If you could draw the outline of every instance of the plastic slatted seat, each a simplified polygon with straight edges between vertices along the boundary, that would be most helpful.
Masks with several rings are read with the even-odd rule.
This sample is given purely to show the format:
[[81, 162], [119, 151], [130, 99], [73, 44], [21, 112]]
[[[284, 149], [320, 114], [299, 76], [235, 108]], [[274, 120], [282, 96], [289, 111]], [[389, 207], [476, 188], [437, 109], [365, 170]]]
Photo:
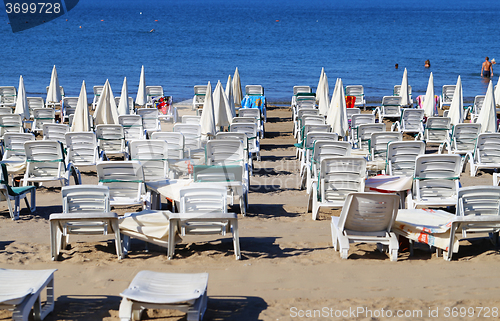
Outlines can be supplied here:
[[96, 131], [95, 131], [98, 143], [99, 153], [104, 152], [107, 157], [112, 156], [123, 156], [125, 160], [128, 158], [128, 154], [126, 148], [124, 132], [124, 129], [122, 125], [101, 125], [96, 125]]
[[167, 142], [168, 152], [168, 159], [184, 159], [184, 135], [179, 132], [153, 132], [151, 138], [153, 140], [159, 139], [163, 140]]
[[373, 112], [374, 115], [378, 114], [379, 123], [382, 123], [384, 118], [399, 118], [401, 115], [401, 103], [402, 97], [398, 96], [384, 96], [382, 100], [381, 106], [376, 108]]
[[307, 207], [308, 212], [312, 207], [312, 219], [316, 221], [320, 207], [325, 207], [340, 208], [344, 206], [344, 202], [348, 194], [355, 192], [360, 192], [364, 191], [364, 184], [366, 176], [366, 159], [359, 157], [334, 157], [330, 158], [325, 158], [321, 161], [320, 170], [318, 177], [318, 182], [314, 182], [312, 188]]
[[[401, 90], [401, 85], [395, 85], [393, 89], [393, 95], [396, 96], [400, 96]], [[413, 105], [412, 92], [412, 86], [408, 85], [408, 89], [409, 101], [411, 107]]]
[[129, 153], [131, 160], [141, 162], [144, 174], [144, 181], [155, 181], [168, 179], [168, 145], [165, 140], [157, 139], [151, 139], [149, 140], [134, 140], [129, 142]]
[[235, 123], [230, 126], [230, 132], [244, 133], [247, 135], [248, 143], [248, 150], [251, 155], [255, 155], [258, 161], [261, 159], [260, 154], [260, 139], [258, 135], [258, 125], [255, 123]]
[[27, 97], [28, 108], [29, 108], [31, 118], [33, 118], [33, 110], [36, 108], [45, 108], [45, 103], [42, 97]]
[[348, 195], [339, 217], [331, 216], [331, 223], [332, 240], [335, 251], [339, 251], [342, 259], [347, 259], [350, 243], [376, 243], [384, 246], [388, 246], [388, 250], [391, 261], [397, 261], [399, 245], [396, 235], [391, 231], [392, 225], [397, 215], [399, 203], [399, 196], [392, 194], [368, 193], [353, 193]]
[[298, 156], [301, 163], [300, 174], [302, 177], [308, 165], [310, 167], [313, 149], [315, 141], [320, 140], [334, 142], [338, 142], [338, 134], [330, 132], [317, 132], [313, 131], [309, 132], [305, 138], [305, 142], [302, 147], [298, 149]]
[[145, 136], [142, 118], [142, 116], [138, 115], [119, 115], [118, 120], [119, 124], [123, 126], [125, 141], [137, 140], [141, 140], [146, 138]]
[[384, 132], [386, 128], [385, 124], [378, 124], [372, 123], [374, 124], [360, 124], [356, 129], [357, 143], [355, 144], [357, 148], [367, 150], [369, 149], [369, 142], [373, 133]]
[[65, 134], [69, 132], [70, 129], [68, 125], [64, 124], [61, 124], [52, 123], [48, 124], [44, 124], [43, 127], [43, 140], [53, 140], [62, 143], [64, 147], [66, 143], [65, 137]]
[[65, 136], [67, 157], [67, 161], [71, 163], [78, 168], [90, 166], [95, 167], [98, 161], [102, 161], [105, 156], [104, 153], [99, 154], [96, 137], [95, 133], [91, 132], [68, 132]]
[[428, 207], [431, 206], [455, 206], [457, 202], [457, 195], [459, 187], [459, 180], [461, 169], [461, 161], [459, 155], [419, 155], [416, 159], [412, 194], [407, 197], [408, 204], [407, 208], [412, 209], [418, 206]]
[[55, 110], [52, 108], [36, 108], [34, 109], [33, 110], [33, 119], [34, 117], [33, 127], [32, 131], [34, 132], [41, 131], [43, 134], [43, 125], [46, 124], [50, 124], [55, 123]]
[[92, 108], [94, 111], [97, 106], [99, 100], [101, 95], [104, 88], [104, 86], [100, 86], [102, 85], [98, 86], [93, 86], [93, 91], [94, 95], [92, 104]]
[[446, 105], [450, 106], [453, 99], [454, 94], [456, 86], [457, 85], [443, 85], [442, 89], [442, 93], [440, 97], [440, 108], [443, 109], [444, 105]]
[[411, 133], [419, 135], [417, 136], [422, 136], [424, 131], [423, 121], [424, 117], [424, 109], [412, 109], [406, 108], [402, 110], [402, 114], [400, 120], [395, 122], [390, 129], [393, 131], [395, 130], [402, 133]]
[[306, 188], [308, 194], [311, 192], [312, 186], [315, 181], [316, 183], [320, 170], [320, 165], [322, 160], [326, 158], [336, 157], [351, 156], [351, 145], [347, 142], [343, 142], [327, 140], [315, 140], [313, 144], [311, 155], [308, 163], [306, 166], [302, 176], [301, 177], [302, 187]]
[[123, 298], [120, 305], [119, 312], [119, 317], [121, 321], [130, 320], [140, 320], [142, 312], [146, 309], [174, 309], [186, 312], [188, 321], [197, 321], [202, 319], [207, 307], [207, 299], [208, 273], [189, 274], [173, 273], [165, 273], [149, 271], [140, 271], [134, 278], [128, 288], [120, 294]]
[[137, 161], [105, 161], [97, 164], [97, 174], [100, 185], [108, 186], [110, 193], [110, 206], [124, 206], [143, 205], [147, 201], [146, 196], [144, 182], [144, 175], [141, 163]]
[[24, 147], [24, 142], [29, 141], [35, 141], [35, 136], [31, 133], [6, 133], [3, 138], [3, 143], [4, 151], [2, 161], [7, 167], [9, 173], [11, 174], [24, 173], [26, 165], [26, 153]]
[[193, 103], [192, 110], [196, 110], [202, 108], [203, 108], [204, 103], [207, 90], [207, 85], [196, 85], [195, 87], [194, 85], [194, 90]]
[[262, 85], [246, 85], [245, 87], [245, 91], [246, 95], [260, 95], [260, 96], [264, 95], [264, 89]]
[[425, 154], [425, 143], [420, 141], [395, 141], [389, 143], [387, 147], [387, 174], [393, 176], [411, 176], [414, 174], [415, 164], [416, 157]]
[[58, 260], [61, 250], [66, 248], [69, 243], [69, 235], [73, 234], [78, 235], [107, 235], [108, 233], [114, 233], [116, 250], [119, 259], [123, 259], [123, 254], [117, 214], [110, 211], [110, 194], [109, 190], [106, 186], [84, 185], [63, 187], [61, 191], [62, 197], [63, 213], [50, 214], [51, 250], [52, 260]]
[[361, 85], [350, 85], [345, 87], [345, 95], [348, 96], [354, 96], [356, 97], [355, 106], [357, 106], [365, 108], [366, 106], [366, 102], [364, 92], [364, 87]]
[[17, 91], [15, 87], [13, 86], [0, 86], [0, 106], [4, 107], [8, 107], [12, 108], [15, 107], [17, 98]]
[[0, 115], [0, 137], [2, 137], [7, 133], [23, 133], [24, 131], [22, 119], [20, 115], [18, 114], [6, 114], [4, 115]]
[[426, 122], [423, 136], [422, 140], [427, 144], [440, 144], [444, 143], [450, 139], [450, 134], [452, 129], [451, 122], [451, 118], [447, 117], [429, 117]]
[[349, 138], [352, 143], [356, 145], [358, 142], [358, 127], [362, 124], [375, 124], [375, 115], [371, 114], [354, 114], [351, 116], [350, 127], [350, 134]]
[[481, 133], [477, 138], [476, 146], [473, 152], [467, 152], [467, 159], [469, 162], [470, 170], [470, 174], [472, 177], [476, 176], [478, 170], [485, 168], [496, 169], [500, 168], [500, 133]]
[[[31, 316], [35, 320], [43, 320], [54, 308], [55, 295], [54, 288], [54, 275], [55, 269], [45, 270], [22, 270], [0, 269], [0, 309], [6, 309], [13, 310], [12, 319], [15, 321], [27, 321]], [[42, 293], [44, 289], [46, 293], [45, 296], [46, 300], [42, 302]]]
[[146, 92], [147, 102], [152, 105], [152, 101], [154, 97], [163, 97], [164, 95], [163, 87], [161, 86], [146, 86]]
[[189, 156], [191, 150], [196, 150], [201, 148], [201, 126], [198, 124], [186, 124], [179, 123], [175, 124], [174, 123], [173, 132], [183, 133], [182, 134], [184, 137], [184, 152], [185, 156]]
[[74, 114], [75, 112], [79, 97], [64, 97], [62, 101], [62, 120], [63, 122], [67, 120], [69, 120], [69, 116]]
[[194, 182], [216, 183], [219, 185], [227, 187], [228, 195], [232, 201], [235, 195], [239, 196], [240, 209], [243, 216], [246, 215], [248, 204], [248, 191], [246, 181], [244, 166], [238, 165], [224, 165], [220, 166], [216, 165], [196, 165], [194, 168]]
[[72, 163], [65, 164], [63, 147], [61, 143], [57, 141], [45, 140], [37, 141], [28, 141], [24, 143], [25, 150], [27, 159], [26, 170], [23, 180], [23, 186], [27, 186], [36, 183], [42, 184], [49, 181], [59, 181], [62, 186], [68, 186], [70, 182], [70, 177], [73, 177], [76, 185], [81, 183], [80, 173], [77, 168], [74, 167]]
[[181, 119], [181, 122], [187, 124], [200, 124], [200, 122], [201, 116], [193, 115], [183, 115]]
[[387, 154], [388, 144], [391, 142], [402, 141], [402, 134], [395, 132], [380, 132], [376, 133], [372, 133], [369, 144], [370, 157], [371, 161], [379, 161], [385, 163], [387, 158]]
[[146, 132], [148, 136], [150, 136], [152, 132], [161, 131], [161, 126], [159, 118], [158, 110], [155, 108], [140, 108], [136, 110], [137, 115], [138, 115], [142, 116], [142, 119], [143, 127]]

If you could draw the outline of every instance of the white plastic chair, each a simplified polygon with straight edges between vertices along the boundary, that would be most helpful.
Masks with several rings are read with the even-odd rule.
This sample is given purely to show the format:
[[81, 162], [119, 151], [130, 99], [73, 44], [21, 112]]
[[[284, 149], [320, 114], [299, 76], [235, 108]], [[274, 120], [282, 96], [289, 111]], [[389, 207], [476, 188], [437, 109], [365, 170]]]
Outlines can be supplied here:
[[449, 140], [451, 131], [452, 131], [451, 120], [449, 117], [429, 117], [426, 122], [424, 132], [422, 139], [426, 144], [442, 144]]
[[203, 108], [204, 103], [207, 89], [207, 85], [198, 85], [194, 86], [194, 92], [192, 110], [197, 110], [201, 108]]
[[3, 138], [3, 142], [4, 152], [2, 157], [2, 161], [7, 167], [8, 172], [11, 174], [24, 173], [26, 165], [26, 155], [24, 147], [24, 142], [29, 141], [35, 141], [35, 136], [31, 133], [6, 133]]
[[184, 135], [180, 132], [153, 132], [151, 138], [153, 140], [159, 139], [163, 140], [167, 142], [168, 152], [168, 159], [184, 159]]
[[318, 215], [319, 209], [323, 207], [342, 208], [348, 194], [355, 192], [363, 192], [365, 183], [366, 173], [366, 159], [359, 157], [333, 157], [331, 158], [325, 158], [321, 161], [320, 170], [318, 177], [318, 182], [312, 183], [312, 192], [309, 197], [307, 208], [307, 213], [312, 208], [312, 219], [316, 220]]
[[143, 205], [147, 202], [144, 181], [144, 175], [141, 163], [137, 161], [105, 161], [97, 164], [97, 174], [100, 185], [108, 186], [110, 193], [110, 206], [126, 206]]
[[184, 155], [188, 157], [190, 156], [190, 152], [201, 148], [201, 126], [198, 124], [188, 124], [176, 123], [173, 128], [173, 132], [183, 133], [182, 134], [184, 137]]
[[352, 121], [352, 116], [354, 115], [361, 114], [361, 112], [360, 108], [347, 108], [346, 111], [346, 116], [349, 123]]
[[439, 148], [439, 153], [441, 153], [446, 149], [449, 154], [456, 154], [465, 155], [474, 151], [477, 142], [477, 138], [481, 132], [481, 124], [477, 123], [463, 123], [457, 124], [453, 127], [451, 138], [442, 143]]
[[453, 96], [455, 91], [456, 85], [443, 85], [442, 89], [442, 93], [440, 97], [440, 107], [442, 110], [445, 105], [446, 105], [450, 106], [453, 99]]
[[127, 142], [133, 140], [141, 140], [146, 139], [143, 124], [142, 116], [138, 115], [119, 115], [118, 120], [119, 124], [123, 126], [124, 134], [125, 139]]
[[105, 156], [104, 152], [99, 153], [96, 136], [94, 132], [69, 132], [65, 134], [66, 148], [67, 155], [66, 158], [68, 163], [71, 163], [79, 169], [83, 167], [94, 167], [100, 161], [104, 160]]
[[352, 193], [347, 196], [341, 213], [339, 217], [331, 216], [331, 223], [332, 240], [335, 251], [339, 251], [342, 259], [347, 259], [350, 243], [375, 243], [388, 247], [389, 254], [391, 261], [397, 261], [399, 245], [396, 235], [391, 231], [392, 225], [397, 215], [399, 203], [399, 196], [392, 194], [368, 193]]
[[351, 116], [350, 129], [350, 134], [349, 138], [352, 143], [356, 145], [358, 142], [358, 127], [362, 124], [375, 124], [375, 115], [371, 114], [355, 114]]
[[246, 85], [245, 87], [245, 91], [246, 95], [264, 95], [264, 89], [262, 85]]
[[183, 115], [181, 119], [181, 122], [187, 124], [200, 124], [200, 122], [201, 116], [193, 115]]
[[[20, 320], [27, 321], [31, 316], [36, 320], [43, 320], [54, 308], [55, 295], [54, 286], [54, 273], [57, 269], [43, 270], [24, 270], [0, 269], [0, 303], [0, 309], [4, 309], [13, 310], [12, 319], [16, 321]], [[46, 300], [41, 299], [43, 290], [45, 290], [44, 296]]]
[[62, 100], [62, 113], [61, 117], [63, 123], [67, 120], [69, 120], [69, 116], [74, 114], [75, 112], [79, 97], [64, 97]]
[[164, 96], [163, 86], [146, 86], [146, 91], [147, 103], [151, 105], [153, 97], [160, 97]]
[[104, 152], [107, 157], [112, 156], [123, 156], [125, 160], [128, 158], [128, 154], [125, 142], [124, 129], [122, 125], [107, 125], [101, 124], [96, 126], [96, 137], [98, 142], [99, 152]]
[[98, 102], [99, 100], [104, 87], [104, 86], [100, 85], [102, 86], [93, 86], [93, 91], [94, 95], [92, 105], [92, 110], [95, 110], [96, 106], [97, 108]]
[[407, 198], [407, 208], [413, 209], [419, 206], [427, 207], [432, 206], [455, 206], [457, 202], [457, 196], [459, 185], [459, 180], [461, 169], [461, 161], [459, 155], [421, 155], [416, 158], [413, 187], [412, 193]]
[[300, 170], [300, 175], [302, 176], [306, 167], [310, 165], [311, 158], [314, 145], [315, 141], [320, 140], [324, 141], [337, 142], [338, 140], [338, 134], [330, 132], [317, 132], [313, 131], [308, 133], [302, 146], [299, 145], [297, 152], [301, 165]]
[[364, 87], [361, 85], [350, 85], [345, 87], [345, 96], [354, 96], [356, 97], [355, 106], [359, 106], [365, 108], [366, 108], [366, 102], [364, 92]]
[[378, 161], [385, 162], [387, 158], [387, 154], [388, 144], [391, 142], [402, 141], [402, 134], [398, 132], [376, 132], [371, 134], [371, 137], [369, 143], [370, 161]]
[[387, 146], [387, 167], [386, 171], [388, 175], [395, 176], [411, 176], [414, 174], [416, 157], [425, 154], [425, 143], [421, 141], [392, 141]]
[[152, 132], [162, 131], [161, 130], [161, 126], [159, 118], [158, 110], [155, 108], [140, 108], [136, 110], [137, 115], [143, 116], [142, 117], [142, 119], [143, 127], [146, 132], [148, 136], [150, 136]]
[[119, 317], [121, 321], [130, 320], [140, 320], [142, 312], [146, 309], [174, 309], [186, 312], [188, 321], [197, 321], [202, 319], [207, 307], [207, 299], [208, 273], [189, 274], [171, 273], [165, 273], [149, 271], [140, 271], [134, 278], [128, 288], [121, 293], [122, 299], [119, 310]]
[[402, 97], [398, 96], [384, 96], [380, 107], [376, 107], [373, 112], [374, 116], [378, 114], [379, 123], [382, 123], [384, 118], [400, 118], [401, 114], [401, 103]]
[[69, 244], [69, 235], [107, 235], [109, 232], [114, 234], [116, 250], [119, 259], [123, 259], [123, 254], [117, 214], [110, 211], [109, 190], [106, 186], [85, 185], [63, 187], [61, 191], [62, 197], [63, 212], [50, 215], [51, 252], [52, 260], [57, 261], [61, 250], [65, 249]]
[[7, 114], [3, 115], [0, 115], [0, 137], [3, 137], [6, 133], [10, 132], [19, 133], [23, 133], [24, 131], [22, 119], [20, 115], [18, 114]]
[[34, 119], [32, 132], [36, 132], [41, 131], [43, 134], [43, 125], [46, 124], [50, 124], [55, 123], [55, 110], [52, 108], [37, 108], [33, 109], [33, 117]]
[[386, 124], [377, 123], [379, 124], [371, 123], [369, 124], [360, 124], [356, 129], [356, 133], [357, 141], [355, 144], [356, 147], [360, 149], [367, 150], [369, 149], [369, 142], [373, 133], [384, 132], [386, 128]]
[[70, 177], [73, 177], [76, 185], [81, 184], [81, 179], [79, 170], [70, 163], [66, 164], [64, 158], [64, 153], [62, 144], [58, 141], [44, 140], [38, 141], [28, 141], [24, 143], [25, 150], [27, 159], [26, 170], [23, 180], [23, 186], [27, 186], [36, 183], [41, 185], [46, 182], [53, 181], [59, 181], [62, 187], [70, 184]]
[[168, 145], [165, 140], [157, 139], [151, 139], [149, 140], [134, 140], [129, 142], [129, 153], [131, 161], [138, 161], [142, 164], [142, 168], [144, 173], [144, 179], [146, 182], [151, 181], [156, 181], [168, 179]]
[[50, 124], [44, 124], [43, 127], [43, 140], [54, 140], [59, 142], [63, 144], [64, 148], [66, 144], [65, 138], [65, 134], [69, 132], [70, 129], [68, 125], [64, 124], [48, 123]]
[[17, 91], [15, 87], [13, 86], [0, 86], [0, 106], [4, 107], [8, 107], [12, 108], [15, 107], [17, 98]]
[[230, 131], [233, 132], [245, 133], [247, 135], [248, 143], [248, 148], [249, 152], [253, 158], [254, 154], [259, 162], [261, 160], [260, 151], [260, 139], [258, 133], [258, 125], [255, 123], [235, 123], [230, 126]]
[[[412, 91], [412, 86], [410, 85], [408, 85], [408, 87], [409, 103], [410, 107], [413, 106]], [[400, 96], [401, 90], [401, 85], [395, 85], [393, 91], [393, 95], [396, 96]]]
[[[6, 164], [2, 163], [1, 165], [0, 188], [0, 199], [7, 201], [9, 212], [12, 220], [16, 220], [19, 219], [20, 207], [20, 203], [21, 199], [25, 199], [26, 207], [31, 211], [29, 212], [34, 212], [36, 209], [36, 188], [33, 186], [28, 186], [16, 187], [10, 186], [9, 181], [8, 173]], [[30, 193], [31, 199], [31, 206], [28, 201], [27, 194]], [[14, 209], [12, 206], [10, 200], [14, 200]]]
[[414, 109], [406, 108], [401, 110], [402, 112], [400, 120], [395, 122], [391, 127], [391, 131], [395, 130], [399, 132], [404, 134], [409, 133], [415, 134], [419, 136], [423, 135], [424, 131], [423, 121], [424, 117], [424, 109]]
[[476, 146], [473, 152], [468, 152], [466, 161], [470, 162], [469, 163], [470, 169], [470, 176], [475, 177], [479, 169], [489, 168], [496, 169], [500, 169], [500, 133], [481, 133], [477, 138]]
[[45, 103], [42, 97], [27, 97], [27, 101], [30, 113], [30, 117], [33, 118], [33, 110], [36, 108], [45, 108]]
[[246, 214], [248, 203], [248, 191], [246, 181], [244, 166], [238, 165], [224, 165], [220, 166], [202, 165], [196, 165], [194, 168], [194, 182], [200, 182], [217, 183], [213, 185], [223, 186], [227, 187], [228, 194], [230, 201], [229, 205], [233, 205], [233, 200], [235, 195], [239, 196], [240, 210], [244, 217]]

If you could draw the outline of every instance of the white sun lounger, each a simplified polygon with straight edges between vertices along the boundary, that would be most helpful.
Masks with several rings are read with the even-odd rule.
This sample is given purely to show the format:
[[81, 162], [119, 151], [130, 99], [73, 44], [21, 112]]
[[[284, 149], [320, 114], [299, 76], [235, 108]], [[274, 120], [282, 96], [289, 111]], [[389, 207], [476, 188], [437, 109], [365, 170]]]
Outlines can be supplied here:
[[120, 294], [123, 298], [120, 305], [119, 314], [120, 321], [131, 320], [139, 320], [144, 309], [176, 309], [187, 313], [187, 320], [201, 320], [207, 308], [207, 299], [208, 273], [165, 273], [149, 271], [140, 271], [134, 278], [128, 288]]
[[[6, 309], [13, 310], [12, 319], [16, 321], [27, 321], [33, 307], [33, 315], [35, 320], [43, 320], [54, 308], [54, 275], [55, 269], [45, 270], [22, 270], [0, 269], [0, 309]], [[43, 288], [47, 291], [45, 304], [43, 306], [40, 298]]]

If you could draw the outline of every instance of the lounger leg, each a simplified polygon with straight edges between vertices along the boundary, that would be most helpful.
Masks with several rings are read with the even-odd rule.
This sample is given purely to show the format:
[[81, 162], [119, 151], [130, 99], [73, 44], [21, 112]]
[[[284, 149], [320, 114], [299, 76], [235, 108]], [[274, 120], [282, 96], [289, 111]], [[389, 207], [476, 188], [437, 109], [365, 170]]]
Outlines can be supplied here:
[[232, 230], [233, 240], [234, 252], [237, 260], [240, 260], [241, 258], [240, 248], [239, 241], [238, 223], [237, 219], [231, 221]]
[[132, 314], [133, 302], [130, 300], [126, 298], [122, 298], [119, 309], [119, 317], [121, 321], [128, 321], [132, 320]]
[[123, 253], [123, 254], [125, 258], [128, 254], [130, 243], [130, 237], [126, 235], [121, 235], [122, 242], [123, 246], [122, 245]]
[[122, 247], [121, 238], [118, 221], [117, 219], [111, 221], [111, 224], [114, 231], [115, 237], [115, 241], [116, 251], [119, 259], [121, 260], [123, 257], [123, 252]]
[[51, 246], [51, 256], [53, 261], [57, 261], [58, 257], [60, 240], [59, 242], [59, 231], [58, 222], [56, 221], [50, 221], [50, 226]]
[[9, 211], [10, 216], [12, 220], [16, 220], [20, 218], [19, 217], [18, 215], [16, 216], [14, 211], [13, 211], [11, 202], [8, 195], [7, 191], [4, 191], [3, 193], [6, 200]]

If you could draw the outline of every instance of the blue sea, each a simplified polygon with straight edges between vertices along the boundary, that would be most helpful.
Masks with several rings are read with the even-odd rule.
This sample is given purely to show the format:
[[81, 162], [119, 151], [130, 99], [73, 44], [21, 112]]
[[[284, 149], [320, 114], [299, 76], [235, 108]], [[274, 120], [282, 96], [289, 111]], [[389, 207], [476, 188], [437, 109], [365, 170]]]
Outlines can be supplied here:
[[[145, 67], [146, 85], [163, 85], [166, 95], [172, 95], [175, 102], [192, 98], [194, 85], [221, 82], [225, 85], [228, 77], [238, 67], [243, 86], [250, 84], [264, 85], [267, 100], [278, 104], [290, 101], [293, 85], [317, 86], [322, 66], [328, 77], [332, 93], [336, 78], [341, 77], [344, 85], [363, 85], [369, 103], [378, 104], [384, 95], [391, 95], [394, 85], [400, 84], [405, 67], [408, 71], [409, 83], [413, 89], [413, 96], [425, 93], [430, 72], [434, 74], [435, 90], [438, 95], [443, 85], [455, 84], [459, 75], [462, 79], [464, 98], [469, 101], [486, 91], [487, 82], [480, 78], [481, 65], [485, 57], [500, 59], [500, 42], [496, 37], [500, 27], [500, 8], [495, 0], [485, 1], [457, 0], [453, 1], [407, 0], [341, 0], [257, 0], [253, 1], [235, 0], [144, 0], [80, 0], [76, 7], [61, 17], [30, 29], [13, 34], [6, 13], [0, 15], [1, 62], [0, 85], [18, 85], [19, 75], [23, 75], [28, 96], [45, 96], [45, 87], [49, 85], [52, 66], [56, 65], [60, 82], [68, 96], [77, 96], [84, 79], [91, 99], [92, 85], [103, 85], [108, 78], [116, 95], [120, 93], [123, 78], [127, 77], [130, 95], [134, 97], [138, 87], [141, 65]], [[424, 68], [425, 59], [430, 59], [431, 68]], [[494, 84], [499, 80], [495, 75]]]

